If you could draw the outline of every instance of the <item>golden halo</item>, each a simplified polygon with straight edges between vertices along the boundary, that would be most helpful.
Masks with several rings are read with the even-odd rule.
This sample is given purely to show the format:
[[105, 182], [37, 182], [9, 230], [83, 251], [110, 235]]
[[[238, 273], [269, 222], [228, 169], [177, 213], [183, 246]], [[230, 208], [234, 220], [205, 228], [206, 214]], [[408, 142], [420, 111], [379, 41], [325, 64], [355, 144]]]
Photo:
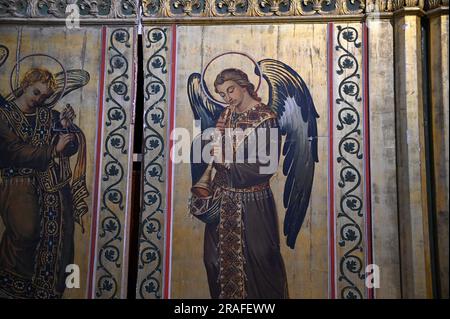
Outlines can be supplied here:
[[[211, 79], [213, 78], [206, 73], [209, 68], [213, 66], [213, 62], [217, 62], [218, 59], [227, 55], [239, 55], [244, 57], [250, 60], [254, 66], [249, 69], [248, 67], [237, 67], [246, 73], [249, 78], [249, 81], [252, 82], [251, 77], [258, 77], [258, 83], [255, 89], [257, 93], [261, 85], [262, 79], [262, 72], [256, 60], [249, 55], [245, 53], [236, 51], [230, 51], [228, 52], [222, 53], [216, 56], [209, 61], [203, 70], [201, 74], [201, 88], [206, 97], [211, 101], [217, 104], [224, 106], [228, 106], [229, 105], [218, 100], [211, 96], [210, 92], [215, 92], [207, 89], [205, 78], [209, 78]], [[222, 63], [219, 69], [217, 67], [213, 68], [215, 72], [214, 78], [223, 70], [229, 67], [233, 67], [231, 65], [224, 67]], [[259, 77], [255, 72], [256, 68], [259, 72]], [[235, 61], [231, 61], [235, 65]], [[242, 70], [245, 68], [247, 70]]]
[[[12, 94], [16, 97], [17, 91], [19, 87], [13, 83], [13, 79], [16, 69], [19, 70], [20, 63], [22, 63], [25, 59], [37, 57], [42, 57], [47, 58], [54, 61], [61, 68], [61, 72], [57, 73], [55, 76], [56, 82], [62, 82], [62, 87], [58, 94], [54, 94], [51, 98], [51, 101], [43, 105], [45, 107], [52, 107], [64, 94], [66, 89], [67, 83], [67, 74], [66, 70], [62, 64], [59, 60], [49, 55], [40, 53], [36, 53], [34, 54], [30, 54], [23, 57], [16, 62], [13, 67], [11, 71], [10, 78], [10, 86]], [[18, 75], [16, 75], [16, 81], [18, 81]], [[60, 77], [64, 77], [61, 79]], [[54, 72], [51, 73], [55, 74]]]

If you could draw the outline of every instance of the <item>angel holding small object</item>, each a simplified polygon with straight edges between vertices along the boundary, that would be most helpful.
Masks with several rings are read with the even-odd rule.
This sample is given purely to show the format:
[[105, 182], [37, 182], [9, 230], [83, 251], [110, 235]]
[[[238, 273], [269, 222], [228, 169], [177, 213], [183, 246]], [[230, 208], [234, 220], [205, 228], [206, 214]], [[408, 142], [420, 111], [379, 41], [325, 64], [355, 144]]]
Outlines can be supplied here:
[[[61, 113], [52, 108], [64, 95], [87, 84], [89, 80], [89, 74], [82, 70], [69, 70], [54, 74], [44, 68], [31, 68], [24, 75], [17, 88], [12, 88], [12, 93], [4, 98], [0, 96], [0, 213], [5, 229], [0, 244], [0, 296], [10, 298], [61, 298], [65, 290], [66, 266], [73, 263], [74, 253], [74, 232], [75, 222], [82, 226], [82, 217], [88, 210], [85, 200], [89, 194], [86, 185], [86, 142], [83, 132], [74, 124], [75, 112], [71, 106], [67, 104]], [[73, 171], [70, 164], [70, 157], [77, 158]]]
[[[203, 134], [194, 140], [193, 145], [211, 128], [215, 128], [221, 137], [209, 146], [214, 160], [191, 164], [192, 182], [190, 212], [205, 223], [204, 248], [204, 260], [211, 297], [229, 299], [278, 299], [289, 298], [285, 267], [280, 249], [277, 209], [269, 181], [276, 171], [261, 172], [266, 163], [260, 156], [261, 152], [250, 152], [254, 146], [263, 147], [265, 151], [272, 149], [269, 144], [276, 142], [275, 157], [280, 157], [282, 136], [286, 136], [282, 150], [284, 157], [283, 172], [286, 177], [283, 200], [285, 210], [284, 233], [288, 247], [293, 249], [308, 207], [314, 175], [314, 164], [318, 161], [317, 148], [317, 112], [306, 84], [294, 70], [280, 61], [266, 59], [255, 63], [255, 73], [266, 80], [269, 88], [268, 106], [262, 103], [254, 84], [250, 82], [246, 73], [238, 68], [230, 68], [220, 71], [214, 82], [214, 89], [224, 102], [213, 99], [201, 74], [192, 73], [188, 81], [188, 94], [195, 119], [201, 120]], [[232, 160], [226, 161], [224, 155], [227, 149], [232, 149]], [[225, 138], [236, 129], [240, 132], [237, 138]], [[244, 161], [237, 160], [237, 153], [244, 154]], [[251, 154], [258, 154], [250, 161]]]

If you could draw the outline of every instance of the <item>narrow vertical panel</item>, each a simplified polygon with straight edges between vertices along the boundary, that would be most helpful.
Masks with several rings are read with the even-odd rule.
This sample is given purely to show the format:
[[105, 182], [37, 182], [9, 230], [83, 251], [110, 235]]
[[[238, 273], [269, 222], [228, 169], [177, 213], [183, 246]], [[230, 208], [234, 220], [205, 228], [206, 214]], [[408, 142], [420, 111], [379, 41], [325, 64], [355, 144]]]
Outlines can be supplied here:
[[173, 221], [172, 223], [173, 214], [174, 186], [174, 163], [173, 159], [174, 155], [174, 151], [173, 147], [174, 143], [174, 138], [172, 134], [175, 128], [175, 108], [176, 92], [177, 88], [176, 84], [177, 64], [177, 26], [173, 25], [171, 28], [171, 39], [170, 62], [170, 87], [169, 110], [169, 122], [167, 136], [169, 144], [168, 146], [169, 154], [167, 161], [167, 178], [168, 178], [166, 191], [167, 197], [167, 202], [165, 237], [165, 246], [164, 251], [165, 255], [164, 260], [164, 274], [163, 297], [166, 299], [170, 298], [171, 294], [171, 279], [172, 253], [172, 235]]
[[[363, 99], [363, 111], [362, 109], [363, 117], [363, 148], [364, 186], [365, 216], [364, 222], [365, 226], [365, 241], [366, 245], [365, 250], [365, 260], [366, 268], [370, 265], [372, 265], [373, 260], [372, 237], [372, 216], [371, 193], [371, 175], [370, 140], [369, 102], [368, 78], [368, 29], [365, 23], [362, 26], [363, 45], [362, 60], [363, 84], [362, 91]], [[367, 298], [373, 299], [374, 295], [374, 286], [368, 286], [368, 281], [364, 277], [366, 288]], [[368, 269], [365, 269], [365, 275], [368, 275]]]
[[333, 139], [334, 125], [334, 114], [333, 110], [334, 106], [334, 96], [333, 92], [334, 74], [334, 24], [329, 22], [327, 32], [327, 55], [328, 97], [328, 116], [329, 120], [328, 127], [328, 150], [329, 154], [328, 163], [328, 241], [328, 250], [329, 276], [328, 280], [329, 284], [329, 298], [336, 299], [336, 248], [335, 244], [336, 238], [335, 232], [336, 228], [334, 192], [334, 143]]
[[133, 27], [107, 28], [106, 74], [105, 79], [105, 101], [103, 118], [104, 122], [101, 173], [101, 185], [99, 199], [99, 213], [97, 235], [97, 253], [95, 281], [95, 298], [125, 298], [128, 257], [126, 251], [128, 232], [129, 205], [130, 167], [132, 151], [131, 126], [131, 121], [134, 105], [134, 68], [135, 36]]
[[163, 270], [165, 230], [166, 196], [166, 180], [167, 146], [167, 137], [169, 89], [169, 77], [171, 28], [165, 26], [157, 27], [148, 26], [143, 29], [144, 48], [144, 121], [141, 204], [139, 239], [138, 272], [136, 291], [136, 298], [141, 299], [157, 299], [163, 297]]
[[363, 37], [361, 24], [348, 24], [344, 25], [336, 25], [334, 31], [334, 66], [331, 72], [335, 72], [333, 78], [334, 90], [334, 130], [333, 134], [334, 152], [334, 188], [336, 219], [336, 256], [337, 298], [353, 299], [367, 297], [365, 282], [366, 255], [368, 251], [366, 235], [366, 220], [367, 208], [364, 197], [365, 191], [364, 150], [363, 83], [362, 43]]
[[[316, 109], [319, 115], [317, 122], [317, 128], [318, 162], [315, 163], [313, 184], [307, 212], [299, 233], [295, 249], [288, 248], [283, 232], [285, 216], [285, 210], [281, 199], [285, 188], [284, 174], [280, 171], [273, 179], [276, 198], [279, 204], [277, 208], [279, 220], [281, 239], [281, 250], [285, 260], [286, 270], [288, 274], [290, 298], [309, 299], [326, 298], [328, 293], [329, 262], [327, 229], [328, 217], [327, 201], [328, 195], [327, 186], [328, 170], [327, 172], [329, 154], [328, 149], [328, 122], [330, 118], [328, 114], [327, 59], [327, 24], [295, 24], [278, 26], [278, 32], [274, 36], [277, 42], [273, 44], [277, 59], [291, 65], [299, 74], [305, 82], [311, 94]], [[261, 42], [269, 41], [270, 37], [265, 33], [262, 37]], [[279, 164], [281, 169], [285, 161], [282, 157]], [[267, 93], [261, 92], [261, 96], [265, 97]], [[270, 51], [264, 54], [270, 57]]]
[[449, 188], [449, 84], [449, 70], [448, 55], [449, 45], [448, 40], [449, 20], [449, 16], [444, 14], [430, 17], [430, 66], [432, 129], [433, 140], [432, 142], [434, 162], [434, 188], [436, 196], [436, 200], [435, 209], [433, 213], [436, 225], [436, 236], [438, 273], [437, 275], [439, 282], [438, 286], [440, 298], [449, 298], [449, 196], [448, 192]]
[[370, 148], [371, 194], [373, 242], [373, 263], [379, 267], [380, 288], [374, 289], [374, 298], [401, 298], [400, 271], [397, 184], [396, 125], [395, 112], [394, 50], [394, 28], [388, 19], [372, 20], [368, 23], [367, 56], [368, 63], [366, 76], [369, 92], [365, 92], [367, 96], [368, 110], [366, 114], [370, 125]]
[[95, 176], [93, 197], [94, 196], [93, 212], [94, 212], [92, 219], [91, 232], [92, 239], [91, 240], [89, 273], [88, 284], [88, 295], [91, 299], [94, 293], [95, 279], [94, 277], [95, 271], [97, 244], [97, 228], [99, 217], [99, 207], [100, 185], [101, 176], [100, 172], [102, 145], [103, 129], [104, 101], [105, 79], [106, 57], [106, 45], [107, 41], [106, 34], [106, 27], [101, 27], [101, 60], [100, 64], [99, 95], [98, 102], [99, 108], [98, 110], [96, 146]]
[[414, 14], [396, 17], [394, 21], [395, 67], [395, 83], [397, 150], [397, 167], [398, 205], [400, 241], [402, 292], [402, 297], [411, 298], [427, 298], [432, 296], [432, 276], [431, 272], [429, 220], [426, 167], [424, 115], [423, 80], [423, 63], [421, 53], [421, 29], [420, 18]]

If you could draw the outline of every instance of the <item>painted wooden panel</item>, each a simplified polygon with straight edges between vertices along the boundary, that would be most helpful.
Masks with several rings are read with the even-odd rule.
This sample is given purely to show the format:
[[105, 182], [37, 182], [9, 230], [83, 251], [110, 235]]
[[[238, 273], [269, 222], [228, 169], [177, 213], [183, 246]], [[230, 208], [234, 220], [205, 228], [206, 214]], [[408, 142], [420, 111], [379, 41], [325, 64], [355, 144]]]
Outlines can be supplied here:
[[97, 229], [95, 283], [94, 281], [95, 294], [94, 298], [125, 298], [127, 294], [128, 262], [128, 237], [131, 199], [130, 195], [132, 160], [132, 135], [133, 131], [132, 118], [134, 113], [135, 89], [136, 30], [134, 27], [118, 27], [105, 29], [104, 35], [107, 44], [105, 60], [109, 62], [104, 66], [105, 85], [103, 98], [104, 108], [103, 113], [99, 113], [102, 117], [102, 156], [100, 172], [101, 179], [99, 193], [96, 201], [98, 214], [96, 223]]
[[[72, 8], [78, 8], [80, 27], [66, 19], [68, 1], [0, 1], [0, 134], [0, 296], [20, 298], [126, 298], [129, 278], [128, 261], [137, 258], [136, 298], [142, 299], [175, 298], [210, 298], [215, 286], [209, 282], [204, 259], [205, 224], [192, 215], [192, 169], [189, 161], [191, 140], [199, 131], [194, 125], [193, 96], [204, 89], [192, 84], [201, 74], [210, 93], [209, 108], [225, 99], [215, 91], [215, 77], [226, 68], [239, 68], [248, 75], [264, 105], [270, 103], [269, 96], [284, 89], [267, 84], [273, 80], [262, 66], [263, 79], [255, 73], [255, 64], [269, 58], [281, 70], [276, 76], [298, 74], [303, 80], [318, 113], [317, 130], [304, 143], [317, 142], [318, 162], [314, 164], [314, 178], [305, 216], [294, 250], [288, 247], [283, 233], [285, 181], [282, 158], [270, 183], [277, 214], [267, 229], [275, 230], [280, 240], [289, 298], [369, 298], [430, 297], [438, 291], [445, 296], [449, 289], [437, 277], [448, 278], [448, 264], [444, 260], [448, 233], [448, 197], [448, 168], [436, 159], [448, 146], [448, 123], [444, 99], [448, 92], [444, 53], [448, 21], [448, 1], [377, 1], [326, 0], [158, 1], [80, 1]], [[130, 247], [131, 169], [137, 72], [143, 72], [144, 113], [142, 166], [138, 247]], [[426, 9], [430, 19], [431, 51], [431, 138], [427, 140], [422, 81], [426, 70], [418, 55], [421, 37], [420, 18]], [[222, 251], [225, 241], [219, 239], [217, 263], [220, 275], [225, 272], [220, 260], [231, 254], [241, 284], [249, 266], [240, 260], [248, 240], [240, 234], [241, 245], [234, 251]], [[80, 288], [64, 288], [65, 266], [73, 263], [79, 267]], [[380, 289], [367, 287], [367, 266], [373, 263], [380, 268]], [[137, 70], [137, 19], [142, 19], [143, 70]], [[37, 68], [49, 70], [51, 80], [32, 80], [36, 75], [49, 76]], [[177, 163], [179, 151], [187, 151], [187, 163]], [[434, 155], [434, 167], [428, 167], [427, 146]], [[247, 216], [240, 205], [233, 206], [238, 216]], [[291, 77], [286, 85], [287, 95], [294, 91]], [[236, 288], [238, 298], [247, 296], [246, 289]], [[254, 225], [240, 223], [242, 234]], [[190, 137], [179, 149], [181, 136]], [[220, 297], [227, 297], [225, 289], [221, 286]], [[67, 138], [65, 150], [58, 145]], [[43, 97], [37, 103], [32, 94]], [[36, 161], [22, 163], [36, 155]], [[218, 278], [220, 284], [233, 281]], [[44, 167], [36, 168], [43, 157]], [[141, 5], [142, 16], [135, 11]], [[300, 102], [289, 96], [296, 106]], [[41, 105], [54, 99], [50, 106]]]
[[169, 85], [170, 55], [171, 31], [170, 27], [145, 27], [143, 31], [144, 41], [144, 111], [142, 179], [140, 225], [139, 235], [138, 274], [136, 292], [136, 297], [140, 299], [156, 299], [162, 297], [163, 283], [164, 249], [166, 217], [167, 145], [167, 121], [168, 117]]
[[400, 283], [400, 265], [397, 209], [397, 168], [396, 164], [395, 101], [393, 52], [394, 40], [393, 27], [388, 20], [371, 21], [368, 27], [368, 78], [369, 92], [375, 92], [369, 95], [370, 135], [371, 196], [373, 216], [373, 262], [380, 267], [380, 288], [374, 290], [375, 298], [400, 298], [401, 294]]
[[[165, 125], [186, 129], [190, 134], [193, 129], [193, 117], [187, 94], [187, 79], [192, 72], [200, 72], [212, 58], [224, 52], [230, 51], [247, 52], [257, 61], [266, 57], [280, 60], [297, 70], [307, 84], [320, 117], [318, 121], [318, 136], [319, 160], [317, 164], [310, 204], [295, 249], [288, 248], [282, 238], [282, 252], [286, 267], [290, 298], [328, 298], [330, 291], [330, 280], [329, 269], [330, 265], [328, 229], [329, 225], [328, 201], [329, 139], [328, 63], [327, 44], [327, 24], [309, 25], [300, 25], [246, 26], [220, 26], [176, 27], [176, 48], [165, 37], [155, 36], [169, 49], [158, 51], [165, 58], [153, 66], [166, 66], [169, 74], [175, 74], [176, 81], [171, 82], [169, 76], [164, 73], [164, 101], [159, 94], [155, 101], [161, 100], [164, 113]], [[172, 225], [159, 228], [165, 231], [166, 238], [153, 241], [158, 244], [156, 264], [159, 265], [157, 286], [152, 284], [151, 288], [159, 288], [160, 294], [153, 294], [153, 297], [190, 298], [209, 298], [209, 293], [203, 261], [203, 232], [204, 224], [190, 216], [188, 210], [191, 182], [189, 163], [173, 164], [173, 175], [163, 174], [165, 184], [171, 183], [164, 199], [173, 208], [169, 211], [165, 209], [165, 221], [172, 219]], [[213, 78], [222, 68], [234, 66], [244, 68], [250, 75], [253, 70], [240, 59], [234, 56], [214, 66], [215, 70], [205, 76], [207, 83], [212, 83]], [[285, 178], [280, 168], [271, 183], [274, 194], [283, 194]], [[284, 216], [282, 196], [276, 196], [280, 230], [281, 234]], [[258, 93], [267, 104], [268, 88], [264, 82]], [[143, 155], [150, 163], [158, 152]], [[173, 28], [164, 28], [164, 35], [171, 35], [175, 32]], [[146, 61], [154, 61], [155, 54], [145, 55]], [[191, 38], [201, 38], [201, 44], [187, 40]], [[218, 38], [216, 34], [226, 34], [225, 38]], [[173, 116], [171, 109], [170, 99], [173, 98]], [[138, 280], [138, 293], [142, 283]], [[176, 49], [175, 59], [171, 52]], [[157, 30], [149, 26], [147, 30]], [[163, 145], [167, 151], [167, 143]], [[162, 225], [162, 219], [157, 225]]]
[[336, 293], [338, 298], [363, 298], [367, 296], [365, 281], [367, 264], [371, 264], [370, 232], [370, 205], [366, 198], [367, 193], [366, 184], [369, 177], [367, 173], [368, 155], [365, 148], [367, 141], [364, 137], [365, 132], [364, 95], [364, 84], [363, 45], [364, 37], [362, 24], [336, 24], [334, 31], [333, 44], [333, 124], [333, 162], [333, 187], [330, 191], [334, 198], [335, 237], [336, 256], [335, 265]]
[[[71, 28], [57, 24], [65, 23], [64, 14], [45, 15], [46, 6], [31, 15], [33, 3], [26, 3], [30, 8], [22, 15], [31, 19], [41, 17], [35, 26], [23, 26], [5, 16], [0, 31], [0, 45], [6, 54], [1, 58], [0, 72], [1, 76], [0, 93], [8, 102], [1, 106], [17, 104], [19, 109], [5, 109], [2, 125], [10, 128], [1, 132], [13, 138], [15, 130], [11, 121], [4, 122], [8, 114], [25, 114], [27, 121], [23, 127], [33, 131], [34, 121], [43, 121], [21, 107], [28, 105], [35, 107], [39, 114], [49, 111], [53, 118], [48, 124], [40, 124], [40, 136], [47, 134], [54, 140], [30, 142], [25, 137], [20, 142], [25, 149], [35, 147], [36, 154], [45, 149], [53, 150], [41, 173], [34, 162], [23, 164], [20, 155], [13, 163], [6, 152], [2, 158], [2, 218], [0, 222], [0, 235], [2, 239], [0, 294], [14, 298], [126, 298], [128, 253], [129, 197], [135, 91], [135, 77], [136, 31], [134, 26], [112, 27], [101, 25], [102, 14], [115, 19], [116, 10], [103, 12], [90, 21], [91, 25]], [[45, 96], [37, 102], [23, 104], [17, 89], [31, 83], [31, 88], [44, 83], [39, 89], [48, 89], [43, 77], [56, 78], [55, 96]], [[11, 213], [20, 201], [7, 194], [8, 185], [16, 184], [20, 179], [32, 181], [20, 205], [28, 205], [31, 218], [12, 218]], [[62, 134], [74, 134], [76, 140], [59, 153], [57, 146]], [[73, 110], [73, 125], [65, 126], [63, 120], [58, 114], [64, 114], [69, 104]], [[30, 259], [24, 260], [19, 253], [13, 259], [6, 253], [22, 249], [28, 243]], [[16, 231], [20, 236], [12, 246], [8, 238]], [[46, 171], [53, 177], [54, 187], [45, 178]], [[66, 155], [67, 147], [75, 148], [74, 154]], [[40, 106], [55, 97], [54, 105]], [[90, 10], [81, 12], [83, 17], [92, 16]], [[2, 136], [2, 150], [9, 147]], [[78, 269], [65, 268], [69, 264], [77, 265]], [[69, 274], [79, 276], [79, 280], [65, 276]], [[133, 17], [133, 12], [129, 11], [122, 16]], [[26, 238], [27, 230], [34, 237]]]

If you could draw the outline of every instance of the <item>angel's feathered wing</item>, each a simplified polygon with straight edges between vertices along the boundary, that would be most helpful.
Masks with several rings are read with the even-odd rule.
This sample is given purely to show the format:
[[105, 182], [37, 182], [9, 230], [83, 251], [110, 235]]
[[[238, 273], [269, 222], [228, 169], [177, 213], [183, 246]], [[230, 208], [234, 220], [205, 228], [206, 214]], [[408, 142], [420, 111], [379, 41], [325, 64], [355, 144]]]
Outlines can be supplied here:
[[[66, 86], [64, 90], [63, 96], [64, 96], [75, 90], [76, 90], [88, 84], [90, 77], [89, 73], [87, 71], [79, 69], [72, 69], [66, 71], [67, 81]], [[60, 72], [55, 75], [56, 80], [58, 88], [50, 99], [54, 96], [59, 96], [58, 91], [63, 89], [64, 85], [64, 73]]]
[[[305, 83], [296, 71], [287, 65], [279, 61], [271, 59], [265, 59], [258, 62], [264, 78], [267, 82], [269, 87], [269, 99], [268, 106], [277, 113], [282, 134], [286, 136], [283, 148], [284, 161], [283, 166], [283, 172], [286, 177], [283, 199], [284, 206], [286, 210], [284, 222], [284, 234], [289, 247], [294, 249], [296, 240], [306, 214], [309, 203], [313, 181], [315, 162], [318, 162], [317, 137], [317, 124], [316, 120], [319, 116], [316, 110], [310, 93]], [[259, 69], [254, 71], [259, 75]]]
[[[215, 127], [217, 121], [224, 108], [220, 105], [209, 100], [203, 92], [201, 85], [201, 75], [198, 73], [193, 73], [188, 77], [187, 90], [188, 96], [192, 111], [195, 119], [201, 121], [201, 132], [208, 128]], [[193, 157], [194, 147], [194, 143], [201, 143], [201, 134], [195, 137], [191, 145], [191, 167], [192, 183], [195, 184], [200, 179], [209, 164], [204, 162], [198, 163], [194, 163]], [[208, 89], [204, 86], [206, 91]]]

